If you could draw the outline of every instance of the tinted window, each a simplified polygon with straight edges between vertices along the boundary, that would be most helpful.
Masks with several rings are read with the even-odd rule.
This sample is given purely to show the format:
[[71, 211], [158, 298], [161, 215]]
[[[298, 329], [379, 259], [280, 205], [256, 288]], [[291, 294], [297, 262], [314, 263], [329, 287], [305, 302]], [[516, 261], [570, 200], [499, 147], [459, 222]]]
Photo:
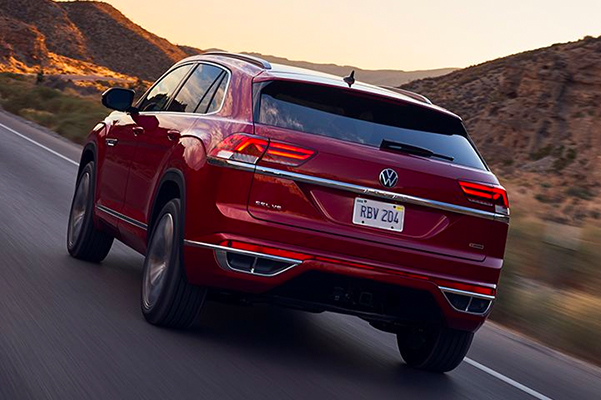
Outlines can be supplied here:
[[191, 112], [195, 112], [205, 97], [211, 97], [212, 89], [216, 84], [216, 80], [222, 75], [223, 71], [220, 67], [204, 64], [199, 64], [183, 86], [169, 107], [169, 111]]
[[209, 107], [207, 113], [215, 112], [220, 108], [223, 102], [225, 95], [228, 82], [228, 77], [225, 73], [221, 81], [217, 87]]
[[276, 81], [262, 85], [259, 104], [255, 109], [255, 121], [265, 124], [325, 136], [356, 143], [379, 147], [384, 139], [404, 144], [425, 148], [433, 152], [451, 157], [454, 163], [481, 169], [486, 168], [469, 139], [461, 121], [455, 117], [410, 103], [403, 103], [390, 99], [369, 97], [359, 92], [324, 86], [292, 82]]
[[181, 81], [187, 74], [193, 66], [192, 64], [188, 64], [179, 67], [173, 70], [167, 75], [165, 76], [153, 87], [139, 107], [141, 111], [162, 111], [166, 105]]

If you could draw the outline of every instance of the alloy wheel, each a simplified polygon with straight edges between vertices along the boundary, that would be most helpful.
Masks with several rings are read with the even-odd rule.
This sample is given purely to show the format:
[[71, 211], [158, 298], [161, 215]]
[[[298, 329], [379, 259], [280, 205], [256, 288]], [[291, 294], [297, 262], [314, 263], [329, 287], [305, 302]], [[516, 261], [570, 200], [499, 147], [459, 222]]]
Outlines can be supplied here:
[[75, 196], [72, 207], [69, 221], [68, 234], [68, 238], [69, 246], [73, 246], [81, 234], [88, 206], [90, 183], [90, 174], [86, 171], [80, 179], [79, 184], [76, 190]]
[[165, 283], [165, 278], [172, 254], [174, 238], [174, 223], [173, 216], [167, 212], [158, 222], [148, 250], [147, 260], [147, 264], [144, 272], [142, 290], [142, 297], [145, 308], [149, 310], [153, 308], [156, 303]]

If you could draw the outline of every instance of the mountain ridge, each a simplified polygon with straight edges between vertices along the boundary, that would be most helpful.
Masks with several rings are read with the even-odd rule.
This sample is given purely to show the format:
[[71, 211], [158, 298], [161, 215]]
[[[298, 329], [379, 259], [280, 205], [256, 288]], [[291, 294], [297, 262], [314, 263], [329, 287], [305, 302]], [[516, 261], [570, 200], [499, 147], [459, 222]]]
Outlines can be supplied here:
[[[50, 73], [89, 74], [122, 78], [126, 76], [152, 82], [175, 62], [194, 54], [201, 54], [203, 50], [190, 46], [174, 44], [152, 33], [135, 23], [110, 4], [99, 1], [67, 1], [57, 2], [50, 0], [19, 0], [19, 5], [15, 6], [14, 0], [0, 0], [0, 71], [35, 73], [41, 68]], [[265, 56], [250, 52], [270, 61], [319, 70], [343, 76], [353, 69], [361, 75], [361, 80], [377, 85], [399, 85], [415, 79], [449, 73], [454, 68], [445, 68], [428, 71], [366, 70], [351, 66], [343, 66], [296, 61], [274, 56]], [[30, 40], [24, 41], [19, 39], [17, 32]], [[116, 40], [128, 44], [124, 46], [117, 45]]]

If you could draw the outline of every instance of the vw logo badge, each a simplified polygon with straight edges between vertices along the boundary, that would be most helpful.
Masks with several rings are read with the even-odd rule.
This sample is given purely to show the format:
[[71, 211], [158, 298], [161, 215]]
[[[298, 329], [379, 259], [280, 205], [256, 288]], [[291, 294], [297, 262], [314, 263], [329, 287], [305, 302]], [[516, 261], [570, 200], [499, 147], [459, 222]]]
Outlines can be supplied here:
[[382, 170], [379, 175], [379, 180], [381, 184], [385, 187], [390, 188], [395, 186], [398, 180], [398, 176], [397, 172], [390, 168], [389, 168]]

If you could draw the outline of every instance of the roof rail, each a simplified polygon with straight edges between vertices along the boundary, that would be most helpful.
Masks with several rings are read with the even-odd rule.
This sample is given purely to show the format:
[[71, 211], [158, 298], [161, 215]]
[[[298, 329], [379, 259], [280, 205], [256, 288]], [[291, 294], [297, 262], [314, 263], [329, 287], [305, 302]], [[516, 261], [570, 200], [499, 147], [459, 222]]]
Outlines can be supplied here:
[[252, 64], [261, 68], [268, 69], [272, 68], [270, 63], [260, 58], [244, 54], [233, 53], [222, 51], [210, 51], [200, 54], [203, 55], [210, 55], [226, 57], [232, 58], [248, 62]]
[[407, 90], [395, 87], [387, 86], [381, 86], [382, 88], [401, 94], [405, 95], [421, 102], [426, 103], [431, 105], [433, 104], [427, 97], [417, 93]]

